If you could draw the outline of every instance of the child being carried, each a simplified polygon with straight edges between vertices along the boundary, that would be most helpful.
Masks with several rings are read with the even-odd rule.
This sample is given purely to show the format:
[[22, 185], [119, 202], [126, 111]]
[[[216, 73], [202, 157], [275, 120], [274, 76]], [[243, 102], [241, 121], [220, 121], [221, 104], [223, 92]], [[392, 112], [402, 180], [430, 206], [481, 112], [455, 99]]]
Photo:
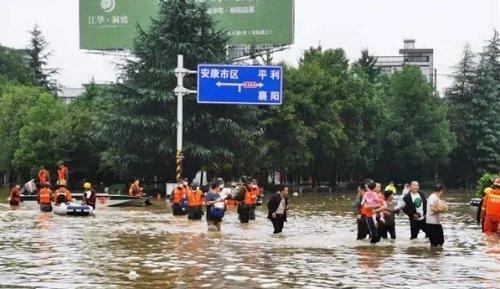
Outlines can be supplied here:
[[385, 223], [385, 214], [383, 213], [384, 209], [387, 205], [384, 199], [377, 194], [373, 189], [375, 188], [376, 184], [375, 182], [370, 182], [368, 185], [368, 189], [365, 193], [361, 204], [370, 208], [373, 213], [372, 217], [374, 224], [378, 224], [377, 217], [379, 218], [380, 222]]

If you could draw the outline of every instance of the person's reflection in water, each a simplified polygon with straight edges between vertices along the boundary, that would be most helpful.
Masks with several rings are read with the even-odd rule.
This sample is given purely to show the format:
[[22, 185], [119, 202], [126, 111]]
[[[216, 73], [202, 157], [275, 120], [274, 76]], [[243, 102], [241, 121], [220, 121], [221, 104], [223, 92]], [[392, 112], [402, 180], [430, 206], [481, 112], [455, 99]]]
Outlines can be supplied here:
[[37, 227], [37, 229], [42, 230], [47, 230], [51, 228], [51, 224], [50, 220], [52, 219], [52, 215], [48, 213], [40, 213], [38, 220]]
[[384, 260], [390, 257], [394, 254], [395, 248], [394, 246], [376, 246], [378, 247], [370, 246], [358, 246], [354, 248], [356, 248], [358, 259], [358, 263], [361, 268], [370, 269], [375, 269], [380, 267], [380, 265], [384, 263]]

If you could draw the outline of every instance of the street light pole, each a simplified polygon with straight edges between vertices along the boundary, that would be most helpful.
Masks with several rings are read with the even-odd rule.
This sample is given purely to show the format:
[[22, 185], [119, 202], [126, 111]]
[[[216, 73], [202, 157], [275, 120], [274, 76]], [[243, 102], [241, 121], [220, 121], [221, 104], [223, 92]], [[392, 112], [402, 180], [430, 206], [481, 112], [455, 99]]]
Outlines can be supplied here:
[[190, 93], [197, 93], [197, 91], [193, 90], [186, 89], [183, 84], [183, 80], [185, 75], [190, 74], [195, 74], [198, 72], [185, 69], [183, 63], [183, 55], [177, 55], [177, 67], [174, 71], [177, 78], [177, 87], [173, 90], [177, 97], [177, 135], [176, 158], [176, 178], [178, 182], [182, 178], [183, 164], [184, 155], [183, 154], [183, 97]]

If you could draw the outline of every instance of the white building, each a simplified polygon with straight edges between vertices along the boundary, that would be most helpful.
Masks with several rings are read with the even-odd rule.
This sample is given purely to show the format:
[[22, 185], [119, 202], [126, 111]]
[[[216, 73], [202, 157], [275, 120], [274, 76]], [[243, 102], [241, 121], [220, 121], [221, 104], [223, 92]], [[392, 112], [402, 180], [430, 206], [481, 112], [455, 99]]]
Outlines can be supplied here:
[[404, 41], [404, 48], [399, 50], [399, 55], [395, 56], [378, 56], [376, 65], [380, 68], [382, 74], [391, 74], [396, 71], [400, 70], [407, 65], [414, 65], [420, 67], [421, 71], [434, 86], [436, 86], [436, 71], [433, 65], [433, 49], [427, 48], [415, 48], [415, 40], [409, 39]]
[[58, 93], [58, 98], [63, 102], [67, 104], [71, 103], [72, 101], [85, 92], [85, 88], [73, 88], [63, 87]]

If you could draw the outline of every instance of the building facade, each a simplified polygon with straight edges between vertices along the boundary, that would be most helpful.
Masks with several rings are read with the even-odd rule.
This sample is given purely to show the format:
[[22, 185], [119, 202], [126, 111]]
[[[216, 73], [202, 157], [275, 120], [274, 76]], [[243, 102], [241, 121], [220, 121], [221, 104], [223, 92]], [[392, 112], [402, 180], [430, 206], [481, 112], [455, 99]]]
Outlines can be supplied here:
[[404, 66], [411, 65], [418, 66], [422, 72], [433, 85], [436, 86], [436, 71], [434, 67], [433, 56], [433, 49], [427, 48], [415, 48], [415, 40], [411, 39], [408, 39], [404, 41], [404, 47], [399, 50], [399, 55], [395, 56], [377, 56], [377, 61], [376, 66], [380, 68], [382, 74], [391, 74], [397, 71], [402, 70]]

